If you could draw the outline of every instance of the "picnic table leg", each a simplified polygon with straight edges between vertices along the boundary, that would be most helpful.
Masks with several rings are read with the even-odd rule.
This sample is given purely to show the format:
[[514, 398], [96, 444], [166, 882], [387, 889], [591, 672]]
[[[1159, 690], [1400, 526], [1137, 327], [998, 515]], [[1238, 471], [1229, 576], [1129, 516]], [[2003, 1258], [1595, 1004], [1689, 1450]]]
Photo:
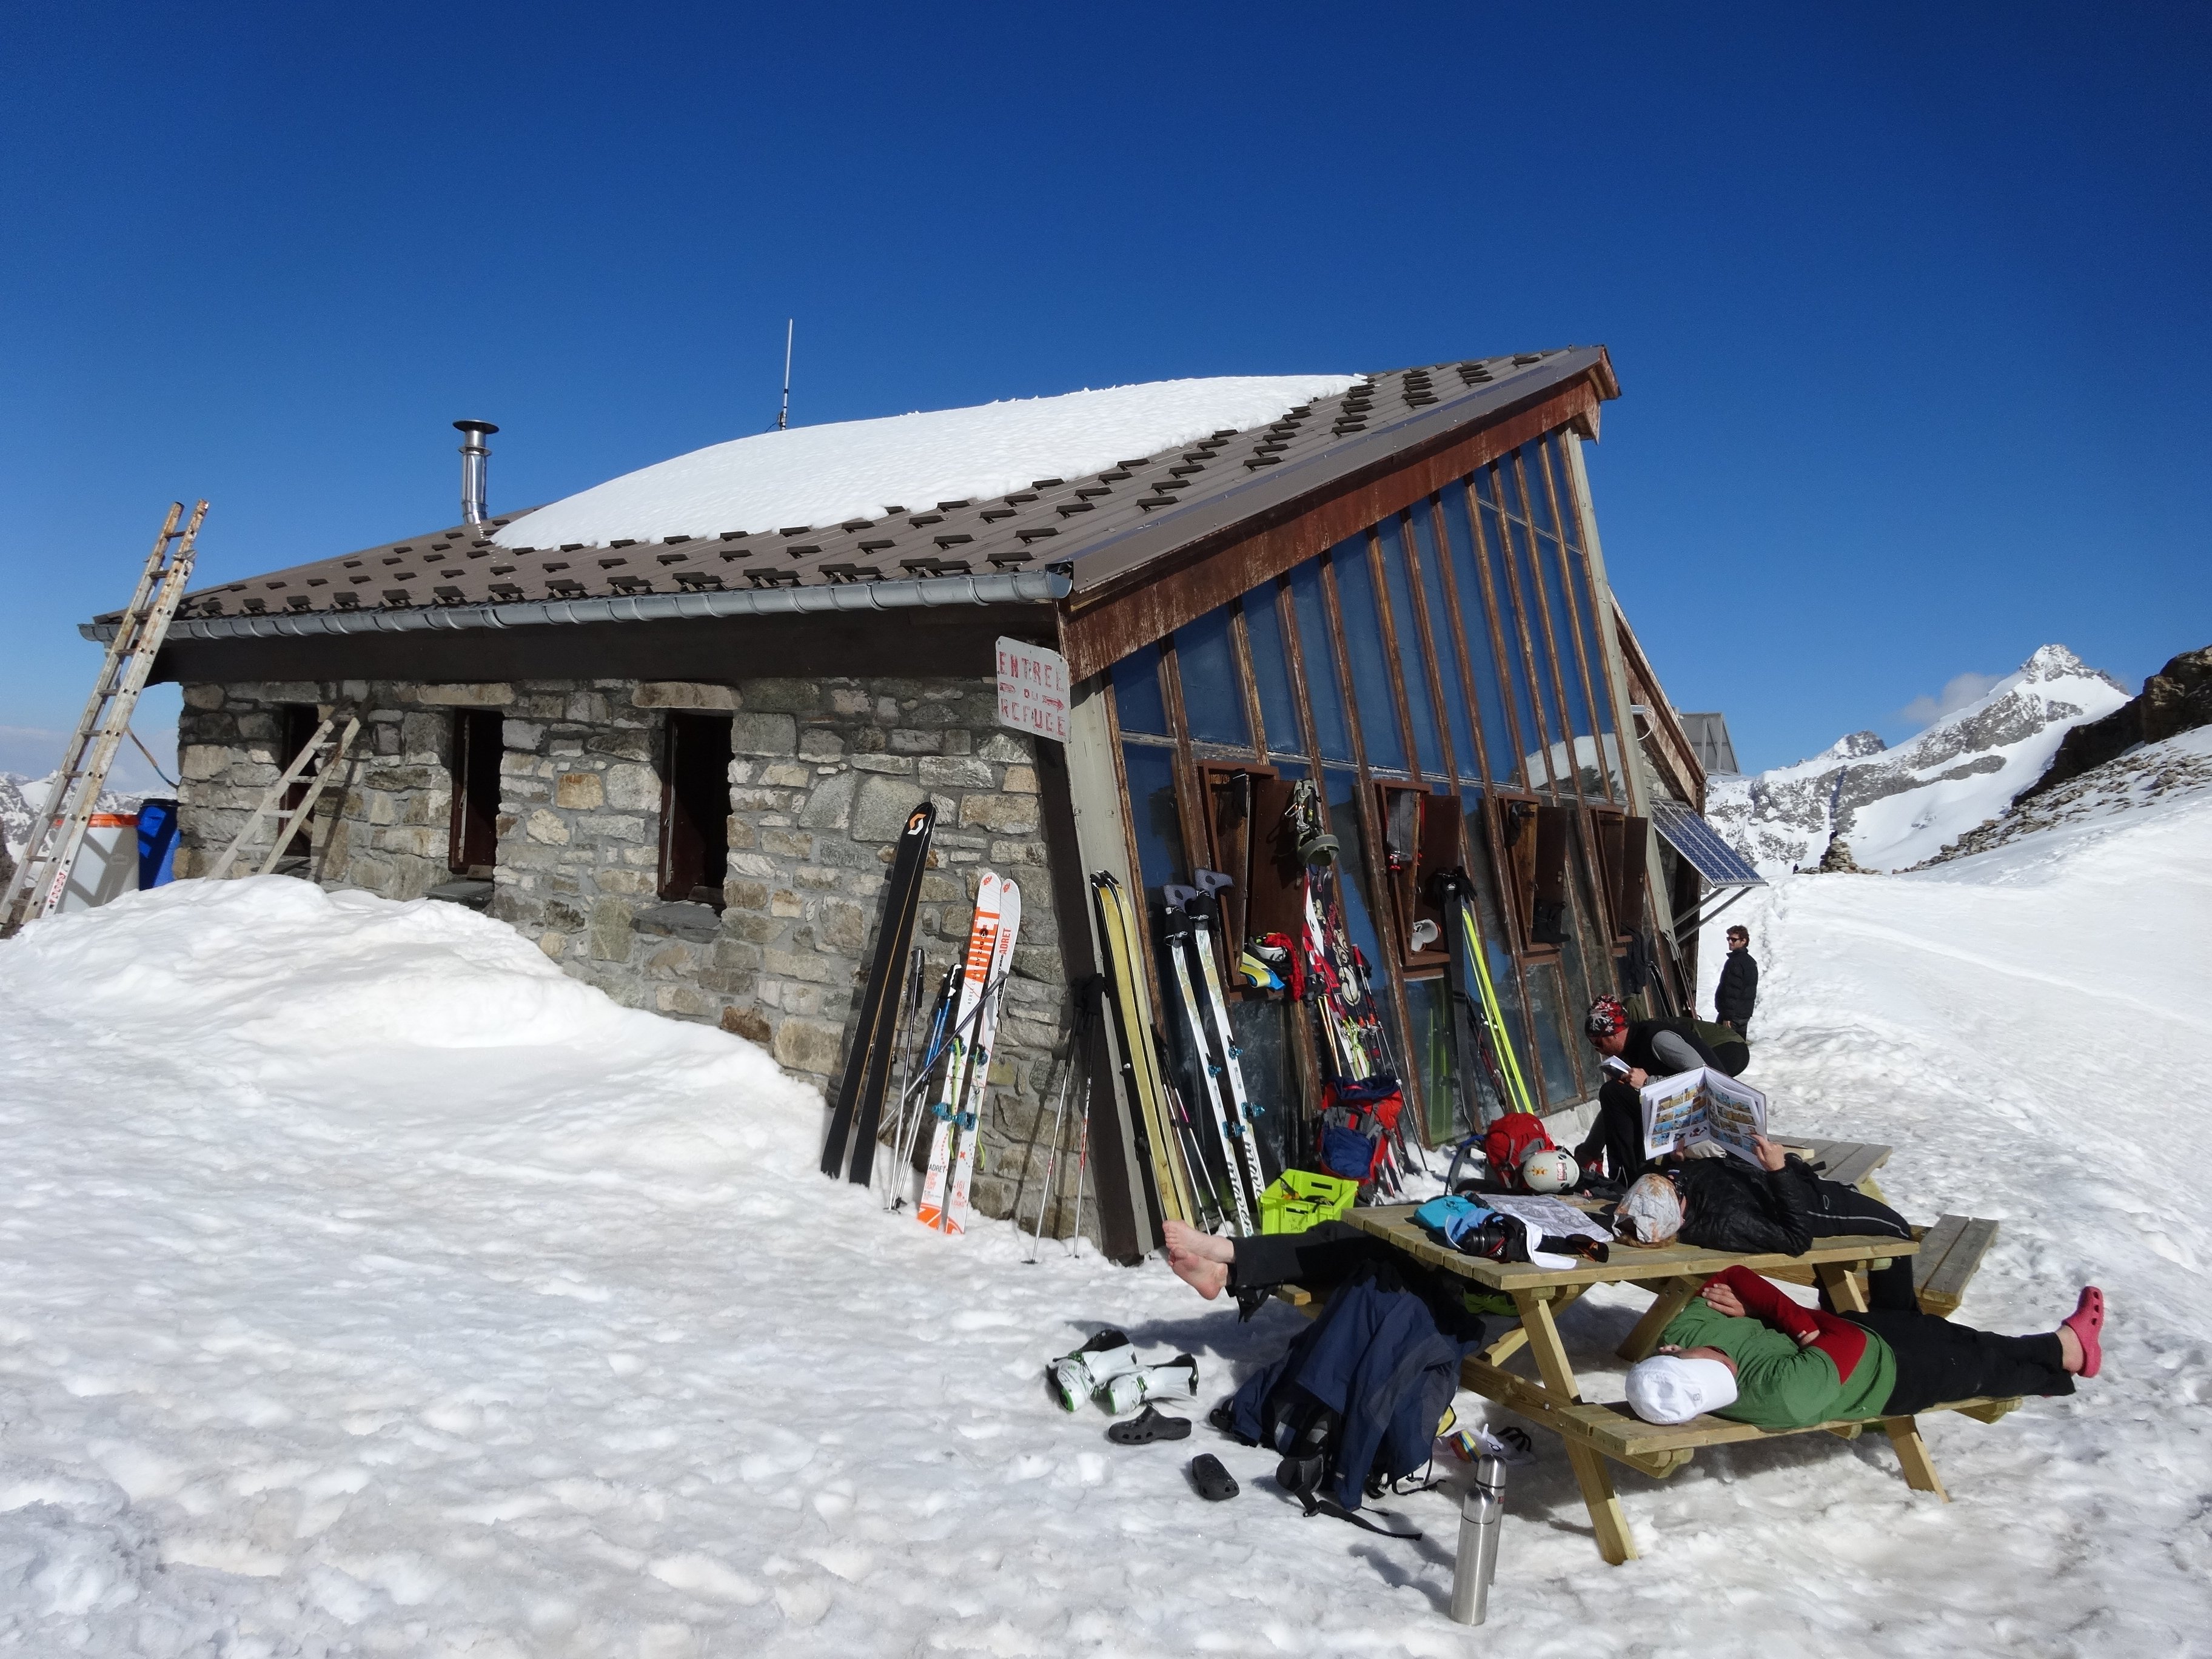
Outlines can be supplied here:
[[1898, 1453], [1909, 1486], [1913, 1490], [1933, 1492], [1948, 1504], [1949, 1497], [1933, 1466], [1932, 1460], [1913, 1416], [1882, 1419], [1882, 1424]]
[[[1603, 1454], [1564, 1434], [1563, 1443], [1592, 1522], [1601, 1555], [1610, 1565], [1620, 1565], [1637, 1556], [1632, 1534], [1615, 1493]], [[1531, 1292], [1516, 1291], [1514, 1297], [1531, 1352], [1546, 1389], [1566, 1402], [1580, 1402], [1579, 1386], [1560, 1340], [1549, 1302]]]
[[1633, 1364], [1649, 1356], [1664, 1328], [1707, 1282], [1704, 1276], [1686, 1276], [1665, 1282], [1659, 1289], [1650, 1307], [1617, 1351], [1618, 1357]]
[[1820, 1283], [1828, 1291], [1831, 1302], [1838, 1313], [1857, 1313], [1869, 1311], [1869, 1306], [1864, 1287], [1848, 1263], [1820, 1263], [1815, 1269]]

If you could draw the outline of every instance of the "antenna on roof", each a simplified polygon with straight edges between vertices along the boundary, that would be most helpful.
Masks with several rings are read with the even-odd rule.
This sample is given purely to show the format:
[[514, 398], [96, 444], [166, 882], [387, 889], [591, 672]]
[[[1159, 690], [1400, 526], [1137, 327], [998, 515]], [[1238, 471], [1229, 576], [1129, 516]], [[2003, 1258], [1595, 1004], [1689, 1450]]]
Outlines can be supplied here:
[[793, 339], [796, 319], [787, 319], [787, 349], [782, 392], [782, 398], [775, 428], [778, 431], [787, 429]]

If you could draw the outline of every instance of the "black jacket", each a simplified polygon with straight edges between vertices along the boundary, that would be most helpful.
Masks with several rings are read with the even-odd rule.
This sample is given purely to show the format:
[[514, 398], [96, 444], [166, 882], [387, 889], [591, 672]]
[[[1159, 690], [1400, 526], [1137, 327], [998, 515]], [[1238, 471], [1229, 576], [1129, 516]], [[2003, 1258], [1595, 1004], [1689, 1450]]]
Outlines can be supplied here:
[[1717, 1054], [1689, 1019], [1632, 1021], [1621, 1056], [1630, 1065], [1656, 1078], [1673, 1075], [1681, 1068], [1662, 1059], [1656, 1051], [1654, 1040], [1662, 1031], [1674, 1034], [1698, 1054], [1700, 1064], [1726, 1071]]
[[1746, 947], [1731, 950], [1722, 969], [1715, 994], [1716, 1010], [1720, 1021], [1746, 1024], [1751, 1019], [1756, 1001], [1759, 970], [1757, 963]]
[[1790, 1153], [1781, 1170], [1769, 1173], [1732, 1156], [1684, 1160], [1675, 1173], [1686, 1210], [1680, 1241], [1696, 1246], [1745, 1254], [1802, 1255], [1814, 1237], [1832, 1234], [1883, 1234], [1909, 1238], [1910, 1226], [1894, 1211], [1848, 1187], [1820, 1177], [1805, 1160]]

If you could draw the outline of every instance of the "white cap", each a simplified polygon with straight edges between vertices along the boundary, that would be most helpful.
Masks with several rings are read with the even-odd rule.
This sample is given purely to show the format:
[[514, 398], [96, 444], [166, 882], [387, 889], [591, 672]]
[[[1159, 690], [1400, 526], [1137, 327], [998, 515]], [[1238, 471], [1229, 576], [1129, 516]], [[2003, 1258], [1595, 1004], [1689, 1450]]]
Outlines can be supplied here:
[[1733, 1403], [1738, 1396], [1735, 1376], [1729, 1367], [1717, 1359], [1664, 1355], [1649, 1358], [1631, 1368], [1626, 1379], [1627, 1401], [1634, 1413], [1645, 1421], [1662, 1425], [1680, 1424], [1703, 1413], [1716, 1411]]

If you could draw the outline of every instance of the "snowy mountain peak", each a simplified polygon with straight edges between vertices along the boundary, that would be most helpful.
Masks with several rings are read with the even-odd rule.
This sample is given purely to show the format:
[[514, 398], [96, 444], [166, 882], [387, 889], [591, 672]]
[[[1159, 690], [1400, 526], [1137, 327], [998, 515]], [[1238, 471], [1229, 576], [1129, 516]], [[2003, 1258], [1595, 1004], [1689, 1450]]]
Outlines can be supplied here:
[[1845, 736], [1816, 758], [1824, 759], [1855, 760], [1886, 751], [1887, 744], [1872, 730], [1863, 730]]
[[1856, 862], [1867, 870], [1895, 870], [1917, 864], [2005, 809], [2044, 769], [2068, 728], [2110, 712], [2129, 700], [2127, 692], [2112, 676], [2087, 665], [2063, 644], [2048, 644], [1972, 701], [1943, 715], [1892, 750], [1870, 732], [1853, 732], [1814, 758], [1749, 777], [1715, 780], [1708, 793], [1707, 814], [1739, 849], [1769, 872], [1817, 864], [1833, 834], [1846, 836]]
[[2102, 671], [2089, 666], [2064, 645], [2054, 643], [2039, 647], [2021, 665], [2017, 673], [2028, 681], [2053, 681], [2069, 678], [2089, 678], [2102, 681], [2118, 690], [2125, 690], [2121, 683]]

